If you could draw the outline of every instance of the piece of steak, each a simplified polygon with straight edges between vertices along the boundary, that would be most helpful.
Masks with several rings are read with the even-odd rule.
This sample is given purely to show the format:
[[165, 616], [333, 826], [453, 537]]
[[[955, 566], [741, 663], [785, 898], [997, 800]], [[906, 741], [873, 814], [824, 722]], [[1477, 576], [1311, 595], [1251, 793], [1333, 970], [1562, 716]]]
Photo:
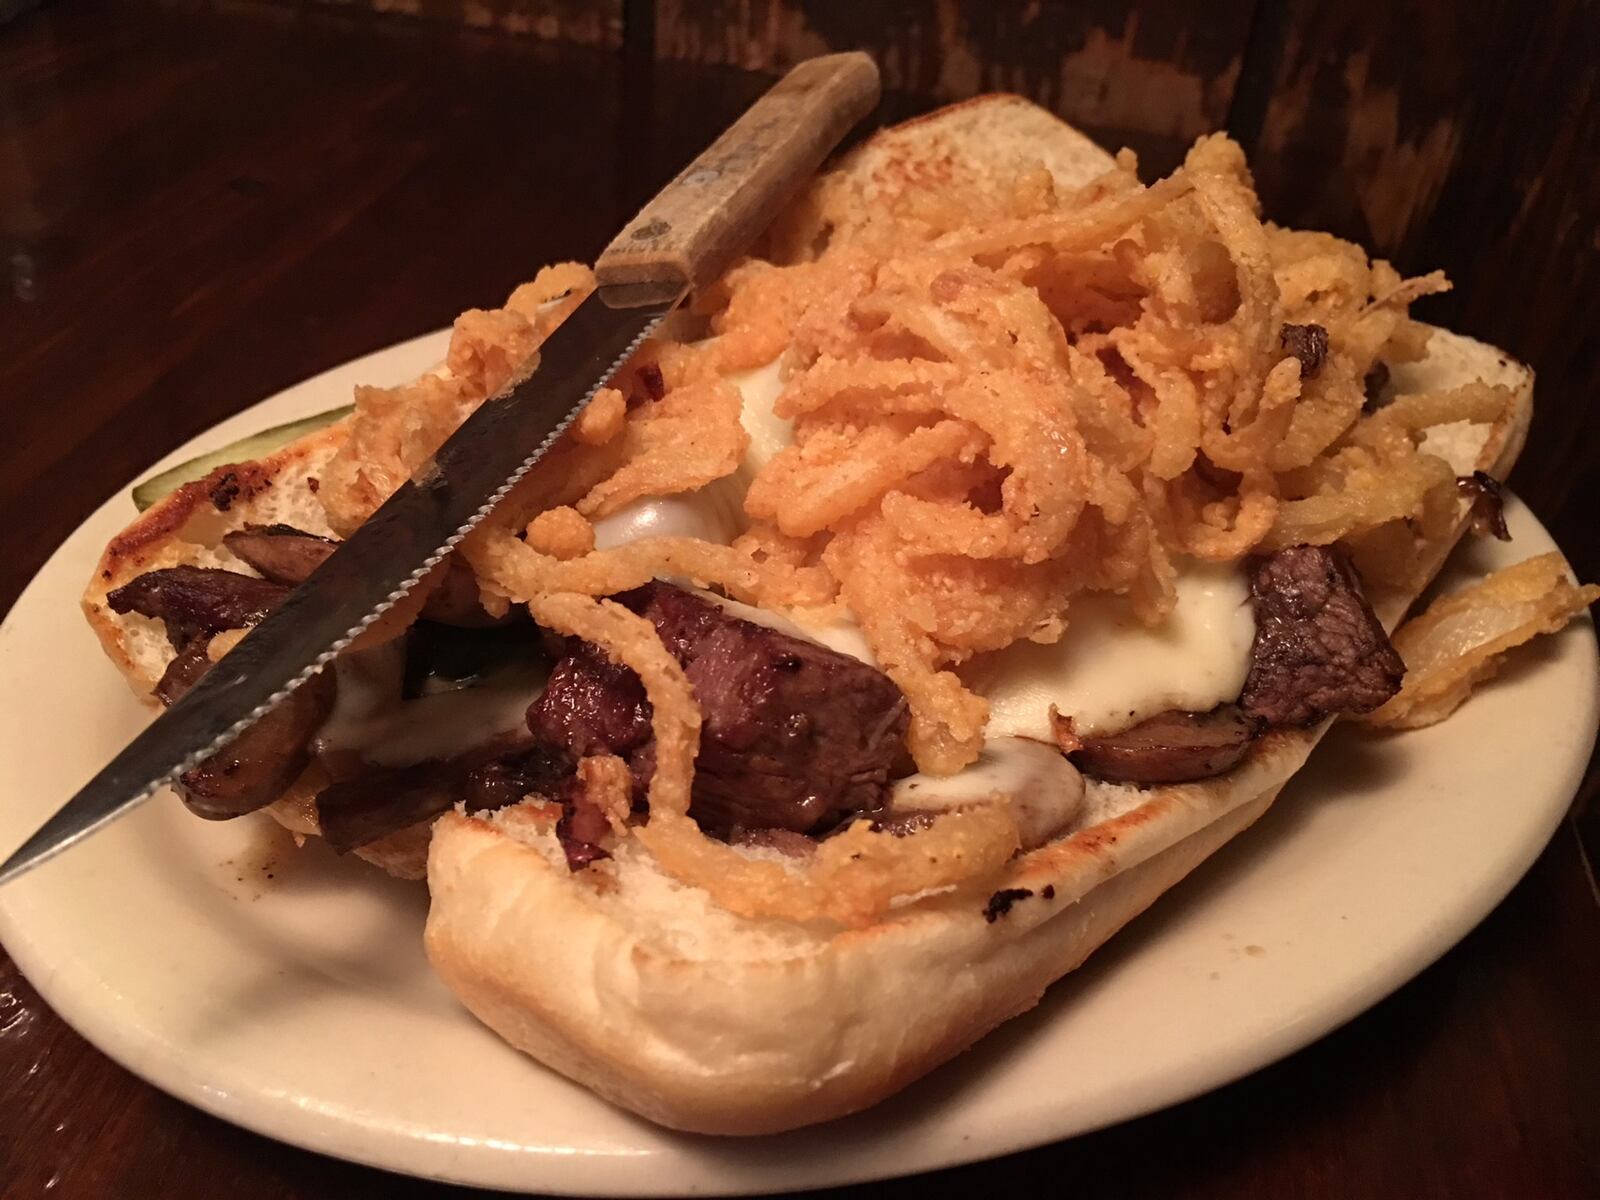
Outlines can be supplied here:
[[292, 587], [302, 583], [337, 550], [339, 543], [334, 540], [306, 532], [285, 524], [247, 525], [244, 529], [232, 531], [223, 536], [223, 543], [229, 550], [270, 581]]
[[[312, 755], [311, 740], [330, 712], [337, 692], [332, 672], [323, 670], [224, 747], [179, 777], [175, 789], [187, 807], [199, 816], [215, 820], [228, 819], [258, 810], [277, 799], [309, 763]], [[204, 640], [197, 639], [178, 652], [152, 691], [165, 706], [175, 704], [212, 666]]]
[[[251, 525], [224, 535], [224, 545], [269, 580], [293, 587], [303, 582], [338, 549], [339, 542], [283, 524]], [[525, 619], [525, 614], [515, 609], [504, 618], [492, 618], [482, 609], [478, 584], [469, 566], [457, 556], [449, 557], [444, 574], [425, 599], [420, 615], [424, 619], [458, 627], [479, 628], [496, 626]]]
[[1239, 704], [1245, 715], [1275, 727], [1306, 727], [1330, 715], [1351, 715], [1373, 711], [1398, 690], [1406, 668], [1362, 593], [1361, 584], [1344, 553], [1332, 547], [1295, 546], [1251, 562], [1251, 589], [1257, 628], [1249, 672]]
[[289, 588], [271, 581], [221, 569], [181, 566], [149, 571], [106, 595], [107, 605], [116, 613], [136, 612], [164, 622], [171, 645], [180, 652], [198, 637], [209, 637], [226, 630], [253, 627], [288, 594]]
[[434, 760], [399, 768], [371, 768], [356, 776], [330, 784], [316, 796], [317, 822], [330, 847], [341, 853], [363, 846], [462, 803], [469, 812], [493, 811], [535, 795], [554, 800], [562, 799], [569, 787], [571, 764], [563, 756], [540, 747], [485, 761], [472, 754], [447, 761]]
[[175, 655], [152, 690], [164, 706], [170, 706], [185, 693], [210, 669], [212, 662], [208, 655], [208, 639], [196, 639]]
[[[901, 756], [909, 713], [899, 689], [877, 669], [816, 644], [731, 615], [718, 605], [679, 588], [657, 582], [617, 598], [650, 621], [685, 671], [702, 709], [703, 721], [691, 812], [704, 827], [716, 833], [761, 828], [813, 834], [852, 814], [884, 806], [892, 768]], [[653, 746], [649, 742], [649, 707], [636, 676], [585, 645], [558, 664], [546, 693], [530, 708], [529, 726], [540, 740], [575, 755], [609, 751], [626, 758], [642, 787], [653, 770]]]
[[178, 778], [176, 789], [188, 809], [206, 819], [224, 820], [254, 812], [278, 799], [312, 761], [311, 740], [331, 712], [336, 688], [330, 670], [315, 675], [221, 749]]
[[594, 645], [573, 639], [570, 650], [552, 669], [546, 688], [528, 710], [528, 726], [538, 742], [566, 751], [574, 760], [596, 753], [610, 753], [625, 757], [651, 739], [651, 712], [642, 683], [631, 669], [613, 663]]

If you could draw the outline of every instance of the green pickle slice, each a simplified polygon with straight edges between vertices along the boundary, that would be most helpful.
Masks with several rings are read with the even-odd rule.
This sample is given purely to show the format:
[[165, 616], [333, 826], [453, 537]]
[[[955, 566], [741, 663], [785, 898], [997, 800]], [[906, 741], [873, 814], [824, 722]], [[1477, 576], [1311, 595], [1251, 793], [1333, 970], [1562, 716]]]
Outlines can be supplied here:
[[259, 459], [303, 436], [343, 418], [353, 411], [353, 404], [342, 407], [263, 430], [179, 464], [136, 485], [132, 490], [132, 500], [141, 513], [185, 484], [204, 478], [219, 466]]

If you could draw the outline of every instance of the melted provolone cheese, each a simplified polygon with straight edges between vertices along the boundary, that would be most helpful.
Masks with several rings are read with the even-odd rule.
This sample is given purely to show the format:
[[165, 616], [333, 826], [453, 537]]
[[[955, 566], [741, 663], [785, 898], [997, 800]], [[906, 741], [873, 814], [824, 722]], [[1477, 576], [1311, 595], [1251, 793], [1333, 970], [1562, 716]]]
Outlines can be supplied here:
[[317, 753], [348, 753], [379, 767], [403, 767], [427, 761], [451, 759], [497, 738], [527, 734], [526, 711], [543, 689], [549, 673], [543, 666], [511, 665], [474, 686], [445, 691], [410, 700], [400, 699], [404, 665], [404, 639], [369, 650], [342, 654], [333, 662], [338, 682], [335, 706], [320, 730], [313, 746]]
[[594, 522], [596, 549], [611, 549], [644, 537], [661, 536], [691, 537], [722, 545], [730, 543], [744, 528], [742, 501], [743, 489], [729, 487], [730, 478], [717, 481], [693, 492], [670, 496], [641, 498]]
[[741, 421], [751, 440], [744, 465], [752, 476], [766, 465], [780, 450], [791, 442], [793, 434], [792, 421], [776, 416], [774, 405], [783, 389], [780, 373], [782, 355], [765, 366], [728, 376], [728, 380], [740, 391], [742, 399]]
[[943, 811], [986, 801], [996, 794], [1004, 795], [1017, 822], [1023, 850], [1043, 845], [1064, 830], [1079, 812], [1086, 792], [1083, 777], [1055, 746], [1023, 737], [990, 737], [978, 760], [954, 776], [942, 777], [914, 774], [893, 784], [891, 807], [898, 810]]
[[597, 549], [611, 549], [643, 537], [666, 536], [691, 537], [722, 545], [729, 544], [748, 528], [743, 508], [744, 495], [756, 473], [792, 439], [792, 423], [777, 417], [772, 409], [783, 387], [780, 377], [781, 356], [765, 366], [727, 376], [742, 395], [741, 421], [751, 440], [743, 464], [736, 472], [692, 492], [667, 496], [641, 498], [594, 522]]
[[879, 665], [864, 632], [854, 620], [834, 609], [822, 610], [792, 609], [788, 614], [791, 621], [802, 630], [802, 635], [835, 651], [875, 667]]
[[826, 610], [793, 609], [780, 612], [760, 608], [694, 587], [696, 594], [721, 607], [732, 615], [794, 637], [811, 641], [873, 666], [878, 665], [864, 634], [854, 622]]
[[989, 737], [1018, 736], [1053, 741], [1049, 712], [1052, 705], [1073, 720], [1078, 734], [1104, 734], [1118, 731], [1171, 708], [1202, 712], [1239, 696], [1248, 671], [1255, 628], [1246, 576], [1237, 566], [1194, 565], [1177, 576], [1177, 607], [1164, 623], [1152, 629], [1138, 622], [1124, 601], [1115, 597], [1084, 597], [1071, 603], [1065, 635], [1049, 646], [1023, 641], [969, 664], [962, 675], [990, 704]]

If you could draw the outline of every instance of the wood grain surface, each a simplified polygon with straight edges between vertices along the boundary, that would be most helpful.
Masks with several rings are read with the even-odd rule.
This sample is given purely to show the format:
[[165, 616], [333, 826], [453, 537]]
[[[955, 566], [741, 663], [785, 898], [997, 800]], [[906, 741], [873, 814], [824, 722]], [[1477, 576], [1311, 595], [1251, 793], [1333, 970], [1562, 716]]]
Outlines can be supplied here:
[[[1539, 418], [1516, 482], [1588, 578], [1599, 578], [1600, 351], [1587, 326], [1599, 309], [1597, 11], [1579, 0], [1552, 0], [1533, 21], [1526, 5], [1409, 3], [1346, 14], [1308, 3], [1224, 5], [1183, 25], [1183, 5], [1088, 5], [840, 4], [528, 3], [523, 11], [559, 14], [549, 36], [508, 37], [497, 18], [473, 27], [428, 4], [421, 21], [376, 16], [358, 5], [76, 3], [51, 3], [0, 28], [0, 515], [0, 611], [90, 510], [169, 448], [261, 397], [346, 359], [445, 323], [464, 307], [495, 301], [543, 261], [592, 257], [632, 212], [800, 53], [867, 44], [899, 87], [884, 103], [890, 118], [986, 86], [1026, 89], [1112, 141], [1134, 140], [1149, 168], [1165, 168], [1191, 133], [1229, 123], [1251, 143], [1269, 214], [1364, 236], [1409, 269], [1444, 265], [1459, 286], [1427, 314], [1503, 344], [1539, 368]], [[938, 1176], [849, 1191], [907, 1198], [937, 1186], [1033, 1193], [1043, 1183], [1094, 1196], [1589, 1197], [1600, 1193], [1600, 1072], [1593, 1046], [1600, 991], [1600, 909], [1582, 841], [1600, 850], [1600, 813], [1565, 825], [1529, 876], [1478, 930], [1393, 998], [1289, 1060], [1209, 1096], [1096, 1135]], [[0, 1196], [201, 1198], [432, 1197], [450, 1192], [266, 1142], [170, 1100], [110, 1063], [64, 1026], [0, 957]], [[1206, 888], [1208, 866], [1168, 901]]]

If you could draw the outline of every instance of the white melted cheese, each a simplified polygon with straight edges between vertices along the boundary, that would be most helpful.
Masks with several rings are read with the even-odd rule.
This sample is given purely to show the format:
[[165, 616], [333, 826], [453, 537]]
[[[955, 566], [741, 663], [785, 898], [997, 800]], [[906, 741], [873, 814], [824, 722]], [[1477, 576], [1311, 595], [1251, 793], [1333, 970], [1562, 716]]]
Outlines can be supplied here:
[[835, 651], [875, 667], [878, 663], [864, 632], [857, 623], [840, 610], [835, 608], [816, 610], [797, 608], [788, 611], [789, 619], [802, 631], [802, 635]]
[[724, 545], [729, 543], [743, 531], [742, 488], [735, 490], [725, 486], [729, 481], [724, 478], [694, 492], [670, 496], [639, 499], [594, 522], [596, 549], [612, 549], [644, 537], [663, 536], [689, 537]]
[[776, 416], [774, 406], [783, 389], [780, 372], [783, 359], [781, 355], [765, 366], [728, 376], [728, 381], [738, 389], [742, 396], [741, 421], [751, 440], [744, 466], [751, 476], [763, 468], [781, 449], [790, 444], [793, 437], [792, 421]]
[[313, 747], [317, 753], [351, 754], [372, 765], [391, 768], [453, 758], [496, 738], [527, 735], [526, 710], [544, 688], [549, 673], [544, 667], [512, 665], [474, 686], [439, 692], [410, 700], [401, 700], [405, 651], [403, 638], [373, 649], [340, 655], [333, 663], [338, 682], [335, 706], [319, 732]]
[[765, 366], [727, 376], [742, 395], [741, 421], [751, 440], [745, 458], [738, 471], [692, 492], [660, 497], [641, 498], [594, 522], [597, 549], [612, 549], [640, 538], [654, 536], [691, 537], [722, 545], [729, 544], [748, 528], [743, 506], [745, 492], [757, 472], [792, 439], [792, 423], [776, 416], [773, 407], [782, 389], [781, 356]]
[[872, 666], [878, 665], [866, 638], [858, 625], [834, 610], [789, 609], [782, 612], [755, 607], [703, 589], [691, 588], [700, 597], [718, 605], [732, 615], [794, 637], [811, 641]]
[[1019, 737], [990, 738], [978, 760], [955, 776], [943, 777], [914, 774], [893, 784], [891, 807], [900, 810], [942, 811], [987, 801], [997, 793], [1004, 796], [1017, 822], [1022, 849], [1029, 850], [1044, 844], [1064, 831], [1082, 807], [1086, 787], [1082, 776], [1054, 745]]
[[1047, 646], [1024, 641], [970, 663], [962, 672], [969, 685], [989, 700], [988, 737], [1020, 736], [1053, 742], [1049, 713], [1052, 705], [1072, 719], [1079, 734], [1103, 734], [1119, 731], [1169, 708], [1201, 712], [1238, 697], [1247, 675], [1255, 629], [1246, 576], [1239, 567], [1195, 564], [1177, 576], [1177, 607], [1164, 623], [1154, 628], [1141, 625], [1121, 598], [1089, 596], [1072, 602], [1067, 631], [1057, 643]]

